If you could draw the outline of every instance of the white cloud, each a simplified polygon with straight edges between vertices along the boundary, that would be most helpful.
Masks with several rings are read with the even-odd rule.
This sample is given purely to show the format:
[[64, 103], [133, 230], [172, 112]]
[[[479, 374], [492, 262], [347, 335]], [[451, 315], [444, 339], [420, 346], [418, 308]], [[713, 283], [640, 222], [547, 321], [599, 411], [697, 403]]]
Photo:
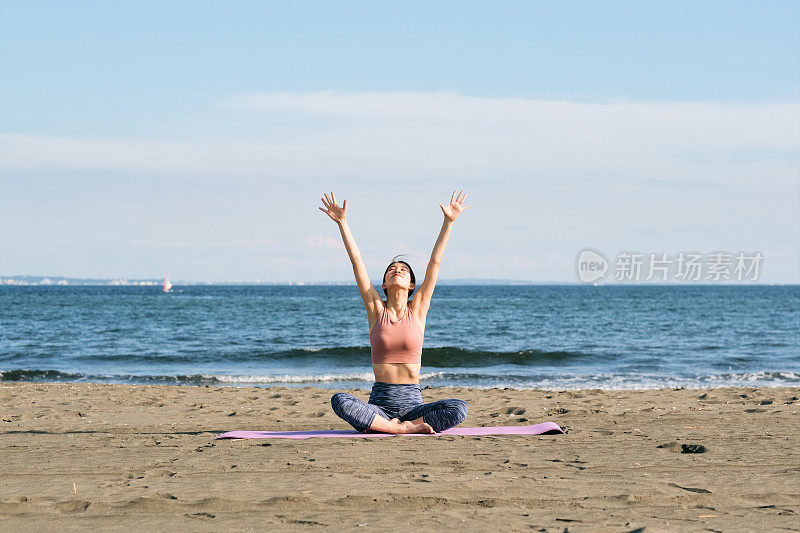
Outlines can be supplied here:
[[[445, 263], [447, 270], [447, 277], [469, 277], [476, 272], [481, 272], [482, 277], [509, 277], [532, 280], [537, 278], [543, 271], [559, 270], [571, 273], [574, 266], [574, 259], [568, 258], [561, 254], [550, 251], [534, 252], [528, 255], [522, 255], [516, 252], [493, 254], [487, 254], [480, 251], [470, 254], [454, 251], [449, 253]], [[486, 273], [493, 272], [502, 273], [502, 276], [494, 276]]]
[[194, 240], [175, 240], [153, 239], [131, 239], [130, 245], [137, 248], [167, 248], [171, 249], [186, 248], [249, 248], [270, 247], [278, 243], [276, 239], [261, 236], [252, 238], [236, 238], [226, 241], [220, 241], [200, 239]]
[[546, 251], [545, 256], [549, 265], [553, 266], [564, 267], [570, 268], [575, 266], [575, 258], [570, 258], [566, 257], [561, 254], [550, 251]]
[[317, 247], [338, 249], [340, 248], [344, 248], [343, 242], [339, 239], [334, 238], [329, 236], [325, 236], [317, 234], [306, 236], [305, 243], [305, 247], [319, 248]]
[[[169, 264], [169, 272], [191, 272], [194, 279], [349, 279], [353, 272], [336, 228], [318, 208], [319, 193], [333, 188], [348, 202], [358, 246], [372, 275], [379, 276], [394, 254], [407, 252], [419, 278], [423, 277], [441, 215], [436, 204], [447, 199], [449, 187], [465, 187], [471, 207], [452, 235], [440, 277], [507, 277], [516, 279], [561, 280], [574, 278], [574, 252], [588, 245], [607, 252], [632, 248], [645, 250], [720, 249], [762, 250], [775, 279], [796, 280], [799, 190], [797, 145], [800, 141], [800, 105], [790, 104], [547, 101], [522, 98], [479, 98], [450, 93], [376, 93], [346, 94], [326, 92], [310, 94], [252, 93], [235, 97], [223, 106], [238, 134], [243, 123], [258, 136], [230, 136], [230, 130], [198, 131], [199, 136], [145, 141], [0, 134], [0, 190], [11, 190], [8, 198], [29, 197], [27, 208], [11, 206], [5, 217], [28, 230], [4, 241], [9, 257], [25, 258], [6, 266], [21, 272], [53, 258], [36, 256], [44, 239], [52, 239], [48, 248], [80, 249], [81, 240], [105, 242], [119, 238], [133, 250], [103, 268], [122, 272], [136, 264], [145, 273], [155, 264]], [[65, 253], [57, 262], [88, 274], [97, 267]], [[70, 193], [77, 203], [52, 201]], [[134, 184], [135, 194], [118, 193]], [[146, 212], [141, 225], [129, 224]], [[102, 180], [119, 180], [107, 188]]]
[[271, 238], [262, 236], [252, 238], [248, 239], [233, 239], [232, 244], [238, 247], [251, 247], [255, 248], [260, 247], [270, 247], [278, 242], [276, 239]]
[[[471, 97], [452, 92], [318, 93], [262, 93], [236, 95], [225, 106], [231, 114], [249, 113], [247, 120], [264, 126], [259, 137], [234, 137], [207, 132], [205, 138], [143, 141], [112, 139], [87, 139], [7, 133], [0, 135], [0, 168], [94, 170], [118, 171], [191, 177], [223, 181], [235, 178], [280, 179], [417, 179], [434, 178], [468, 180], [509, 177], [586, 178], [600, 175], [609, 179], [677, 183], [728, 183], [739, 180], [771, 180], [785, 183], [795, 179], [797, 168], [797, 146], [800, 141], [800, 107], [795, 103], [636, 102], [622, 101], [592, 103], [515, 98]], [[283, 113], [280, 128], [271, 125], [272, 112]]]

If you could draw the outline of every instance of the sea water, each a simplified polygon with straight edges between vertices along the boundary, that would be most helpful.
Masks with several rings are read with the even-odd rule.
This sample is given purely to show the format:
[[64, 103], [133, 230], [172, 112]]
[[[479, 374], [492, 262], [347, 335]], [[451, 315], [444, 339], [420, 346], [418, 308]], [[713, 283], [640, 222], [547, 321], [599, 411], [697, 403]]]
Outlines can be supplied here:
[[[440, 285], [435, 291], [427, 318], [420, 385], [560, 389], [643, 389], [669, 387], [800, 386], [800, 286], [712, 285], [685, 286], [469, 285]], [[372, 383], [367, 315], [356, 286], [228, 286], [177, 285], [167, 294], [158, 287], [124, 286], [0, 286], [0, 380], [211, 385], [350, 387], [369, 388]]]

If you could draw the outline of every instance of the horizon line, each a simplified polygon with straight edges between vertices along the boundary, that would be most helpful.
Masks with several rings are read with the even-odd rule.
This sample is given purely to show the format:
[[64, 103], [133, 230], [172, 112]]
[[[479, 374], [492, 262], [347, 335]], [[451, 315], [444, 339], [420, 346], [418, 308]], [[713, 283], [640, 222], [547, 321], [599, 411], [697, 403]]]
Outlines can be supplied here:
[[[793, 286], [800, 285], [799, 281], [783, 282], [755, 282], [723, 280], [717, 281], [706, 280], [686, 281], [655, 280], [651, 281], [625, 281], [611, 280], [588, 283], [577, 280], [541, 281], [504, 278], [445, 278], [437, 280], [437, 284], [464, 285], [479, 285], [483, 283], [490, 285], [534, 285], [623, 286], [745, 286]], [[109, 278], [80, 278], [59, 276], [15, 275], [17, 276], [0, 276], [0, 286], [44, 286], [57, 285], [66, 286], [70, 285], [87, 286], [160, 286], [163, 278], [129, 278], [125, 277]], [[296, 280], [286, 281], [263, 281], [259, 279], [249, 280], [236, 279], [227, 281], [217, 280], [170, 280], [173, 287], [181, 285], [230, 286], [256, 286], [260, 285], [277, 286], [306, 286], [357, 285], [356, 281], [323, 280], [313, 281]], [[374, 285], [379, 284], [379, 280], [369, 280]]]

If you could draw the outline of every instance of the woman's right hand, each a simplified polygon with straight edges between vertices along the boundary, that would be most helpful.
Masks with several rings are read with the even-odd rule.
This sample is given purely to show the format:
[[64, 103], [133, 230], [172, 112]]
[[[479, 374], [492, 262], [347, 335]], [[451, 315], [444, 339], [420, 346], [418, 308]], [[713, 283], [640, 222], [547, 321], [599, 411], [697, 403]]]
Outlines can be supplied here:
[[331, 191], [329, 200], [327, 193], [321, 199], [326, 208], [319, 207], [319, 209], [328, 215], [334, 222], [340, 223], [345, 220], [346, 210], [346, 200], [345, 198], [341, 207], [337, 205], [333, 191]]

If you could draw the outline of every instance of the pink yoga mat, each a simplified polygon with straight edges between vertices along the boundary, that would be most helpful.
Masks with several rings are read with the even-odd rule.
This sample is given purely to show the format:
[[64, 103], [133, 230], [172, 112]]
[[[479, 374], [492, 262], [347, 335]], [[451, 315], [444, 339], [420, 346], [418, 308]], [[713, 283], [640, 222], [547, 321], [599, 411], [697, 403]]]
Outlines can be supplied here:
[[385, 433], [362, 433], [356, 430], [328, 430], [306, 431], [230, 431], [214, 437], [214, 439], [223, 439], [227, 438], [238, 439], [280, 438], [297, 439], [305, 439], [313, 437], [355, 437], [426, 436], [456, 435], [461, 436], [510, 435], [536, 435], [548, 433], [565, 433], [558, 425], [552, 422], [539, 423], [541, 424], [521, 426], [475, 427], [458, 427], [449, 429], [439, 433], [431, 434], [418, 434], [396, 435]]

